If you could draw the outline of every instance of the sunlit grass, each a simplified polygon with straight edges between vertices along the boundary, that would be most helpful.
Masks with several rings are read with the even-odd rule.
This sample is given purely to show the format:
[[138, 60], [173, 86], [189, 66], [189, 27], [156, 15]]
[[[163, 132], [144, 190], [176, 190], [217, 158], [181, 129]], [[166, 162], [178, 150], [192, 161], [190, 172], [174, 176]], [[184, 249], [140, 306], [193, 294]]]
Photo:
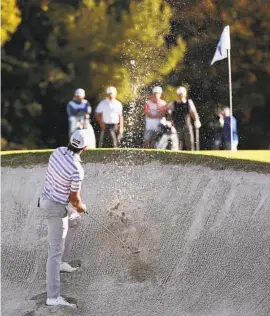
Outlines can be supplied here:
[[[178, 151], [173, 153], [178, 154], [182, 154], [203, 155], [212, 156], [233, 159], [237, 159], [254, 161], [265, 162], [270, 163], [270, 150], [240, 150], [235, 152], [229, 151]], [[161, 152], [166, 153], [164, 152], [172, 153], [171, 151], [165, 150], [140, 149], [131, 149], [127, 148], [119, 149], [107, 149], [92, 149], [87, 151], [92, 152], [101, 152], [99, 153], [110, 151], [130, 151], [135, 152], [133, 151], [144, 152], [150, 152], [154, 153]], [[49, 153], [53, 151], [53, 149], [45, 149], [41, 150], [25, 150], [5, 151], [1, 151], [0, 154], [1, 156], [8, 155], [16, 155], [30, 153]]]

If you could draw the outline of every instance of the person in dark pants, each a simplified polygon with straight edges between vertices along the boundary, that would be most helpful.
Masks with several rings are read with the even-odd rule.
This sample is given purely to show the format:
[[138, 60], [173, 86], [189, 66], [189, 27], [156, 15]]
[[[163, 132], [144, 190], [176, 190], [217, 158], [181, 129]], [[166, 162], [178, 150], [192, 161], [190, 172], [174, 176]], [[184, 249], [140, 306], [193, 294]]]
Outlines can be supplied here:
[[197, 130], [201, 127], [200, 119], [195, 106], [192, 100], [187, 98], [187, 90], [183, 87], [179, 87], [177, 90], [178, 99], [169, 103], [168, 106], [168, 112], [175, 127], [177, 131], [179, 142], [179, 150], [183, 150], [185, 146], [186, 150], [195, 150], [195, 146], [193, 126], [192, 121], [194, 121], [194, 125]]
[[[237, 150], [239, 140], [237, 130], [237, 122], [234, 116], [233, 116], [229, 107], [225, 107], [222, 112], [220, 116], [220, 121], [221, 125], [223, 128], [223, 133], [225, 149], [226, 150], [238, 151]], [[232, 125], [232, 136], [233, 138], [231, 143], [231, 126]], [[231, 124], [231, 120], [232, 120], [232, 124]]]
[[120, 142], [123, 136], [124, 123], [122, 103], [116, 99], [117, 91], [115, 87], [108, 87], [106, 91], [107, 95], [106, 99], [102, 100], [98, 105], [96, 109], [96, 114], [95, 116], [100, 126], [101, 131], [98, 148], [106, 148], [114, 148], [119, 147]]

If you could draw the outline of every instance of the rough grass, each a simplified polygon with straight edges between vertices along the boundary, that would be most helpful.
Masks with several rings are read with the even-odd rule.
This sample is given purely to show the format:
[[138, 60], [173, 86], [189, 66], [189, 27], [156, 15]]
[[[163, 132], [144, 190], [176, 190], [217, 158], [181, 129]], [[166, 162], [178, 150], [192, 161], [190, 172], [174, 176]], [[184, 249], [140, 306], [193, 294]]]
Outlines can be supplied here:
[[[152, 162], [159, 162], [163, 164], [196, 165], [203, 165], [218, 170], [230, 169], [235, 170], [240, 170], [250, 172], [257, 172], [270, 174], [270, 151], [239, 151], [234, 153], [232, 152], [218, 151], [180, 152], [132, 149], [96, 149], [94, 150], [88, 150], [82, 154], [82, 159], [84, 163], [92, 162], [93, 163], [114, 163], [118, 165], [140, 165]], [[19, 167], [34, 167], [37, 165], [42, 165], [47, 164], [49, 156], [52, 150], [42, 150], [36, 151], [31, 151], [1, 152], [2, 167], [10, 167], [14, 168]]]

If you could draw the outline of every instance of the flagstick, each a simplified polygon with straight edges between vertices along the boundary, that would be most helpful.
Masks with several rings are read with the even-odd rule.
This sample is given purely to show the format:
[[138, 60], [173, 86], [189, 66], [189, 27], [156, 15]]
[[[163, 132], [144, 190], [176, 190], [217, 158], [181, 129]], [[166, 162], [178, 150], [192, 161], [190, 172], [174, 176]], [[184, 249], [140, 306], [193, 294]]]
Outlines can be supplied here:
[[229, 91], [230, 109], [230, 114], [231, 112], [230, 121], [230, 130], [231, 148], [231, 152], [233, 149], [233, 122], [232, 118], [233, 114], [232, 103], [232, 88], [231, 71], [231, 58], [230, 49], [227, 50], [228, 54], [228, 60], [229, 78]]

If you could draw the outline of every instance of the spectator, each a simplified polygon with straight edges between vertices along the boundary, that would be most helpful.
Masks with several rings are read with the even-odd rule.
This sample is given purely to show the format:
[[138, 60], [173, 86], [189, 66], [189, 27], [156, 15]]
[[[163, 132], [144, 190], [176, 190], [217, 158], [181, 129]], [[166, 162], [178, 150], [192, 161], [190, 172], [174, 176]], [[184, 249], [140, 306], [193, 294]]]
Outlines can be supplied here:
[[74, 98], [67, 104], [67, 108], [66, 108], [68, 116], [69, 124], [69, 138], [77, 128], [77, 124], [78, 122], [77, 117], [82, 113], [84, 113], [87, 119], [89, 119], [92, 109], [90, 104], [85, 98], [85, 90], [81, 89], [77, 89], [74, 94]]
[[[231, 150], [235, 151], [237, 150], [238, 142], [239, 142], [237, 130], [237, 122], [234, 116], [231, 115], [231, 112], [229, 107], [225, 107], [222, 112], [220, 116], [220, 121], [221, 125], [223, 128], [223, 133], [225, 149], [228, 150], [232, 149]], [[233, 138], [232, 143], [232, 147], [231, 144], [231, 118], [232, 120], [232, 134]]]
[[165, 117], [166, 111], [166, 103], [165, 101], [161, 99], [162, 92], [162, 88], [159, 86], [157, 86], [153, 88], [152, 93], [153, 91], [153, 96], [146, 102], [144, 106], [145, 119], [146, 127], [145, 125], [144, 142], [144, 148], [152, 148], [154, 147], [154, 143], [158, 136], [160, 129], [159, 123], [162, 118]]
[[115, 148], [119, 147], [120, 142], [123, 136], [124, 125], [123, 110], [122, 103], [116, 99], [117, 93], [116, 87], [108, 87], [106, 91], [107, 97], [99, 103], [96, 109], [96, 114], [95, 116], [100, 126], [101, 132], [100, 134], [99, 145], [100, 148], [104, 147], [109, 148]]
[[179, 140], [179, 149], [182, 150], [185, 148], [188, 150], [195, 150], [194, 137], [194, 133], [193, 129], [192, 120], [194, 121], [194, 125], [197, 130], [201, 127], [200, 119], [195, 106], [192, 100], [187, 98], [187, 90], [183, 87], [179, 87], [177, 90], [178, 99], [169, 103], [168, 106], [168, 112], [171, 116], [172, 121], [177, 131], [178, 136]]
[[223, 148], [223, 128], [220, 122], [220, 111], [218, 108], [214, 113], [214, 114], [209, 124], [209, 140], [211, 140], [210, 147], [213, 150], [219, 150]]

